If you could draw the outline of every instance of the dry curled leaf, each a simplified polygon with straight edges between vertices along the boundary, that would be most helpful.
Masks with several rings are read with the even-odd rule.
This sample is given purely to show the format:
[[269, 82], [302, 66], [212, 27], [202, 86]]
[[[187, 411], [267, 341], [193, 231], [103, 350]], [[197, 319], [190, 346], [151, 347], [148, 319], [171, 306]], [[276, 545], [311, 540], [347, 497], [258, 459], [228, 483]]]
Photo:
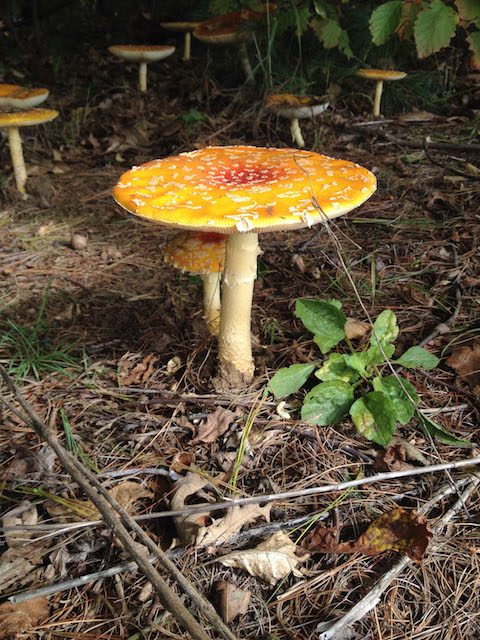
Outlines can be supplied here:
[[362, 535], [355, 542], [337, 542], [337, 529], [328, 529], [320, 524], [314, 530], [302, 543], [302, 548], [312, 553], [318, 552], [325, 553], [353, 553], [357, 552], [373, 556], [388, 550], [395, 550], [418, 562], [422, 559], [433, 535], [426, 517], [412, 510], [408, 511], [402, 508], [397, 508], [380, 516], [373, 521]]
[[[49, 514], [58, 522], [69, 522], [80, 519], [89, 520], [96, 520], [101, 519], [99, 512], [90, 500], [80, 500], [60, 497], [47, 501], [46, 508]], [[116, 499], [120, 506], [129, 511], [134, 503], [140, 499], [153, 497], [153, 493], [138, 483], [133, 481], [125, 481], [115, 486], [108, 490], [109, 495]]]
[[253, 576], [264, 580], [273, 586], [291, 573], [298, 577], [304, 577], [297, 565], [305, 562], [310, 556], [309, 552], [300, 556], [296, 555], [296, 546], [286, 534], [280, 531], [253, 549], [235, 551], [218, 559], [224, 565], [244, 569]]
[[205, 422], [200, 425], [196, 436], [192, 439], [191, 444], [200, 442], [205, 443], [211, 443], [226, 432], [232, 423], [243, 415], [242, 411], [238, 408], [233, 412], [227, 409], [220, 407], [218, 407], [213, 414], [210, 414], [207, 418]]
[[234, 585], [222, 580], [215, 585], [217, 598], [217, 607], [222, 618], [227, 625], [240, 615], [244, 615], [247, 613], [251, 598], [251, 592], [240, 589]]
[[5, 602], [0, 605], [0, 639], [6, 638], [10, 638], [22, 633], [30, 632], [43, 620], [49, 615], [49, 603], [46, 597], [39, 597], [14, 605], [9, 602]]
[[366, 333], [370, 331], [370, 324], [365, 322], [350, 318], [346, 322], [344, 328], [345, 334], [348, 339], [357, 339], [363, 337]]
[[154, 366], [158, 359], [155, 355], [151, 354], [144, 357], [139, 354], [131, 353], [126, 353], [120, 360], [118, 364], [117, 374], [122, 386], [130, 386], [138, 384], [144, 384], [152, 374]]
[[[36, 537], [35, 532], [29, 531], [23, 531], [18, 529], [14, 531], [8, 531], [8, 527], [18, 527], [22, 525], [32, 526], [38, 523], [38, 515], [37, 508], [28, 501], [25, 501], [14, 509], [5, 514], [2, 518], [2, 526], [6, 528], [5, 535], [5, 541], [10, 549], [16, 549], [20, 551], [24, 546], [26, 541]], [[26, 555], [23, 552], [18, 555]]]
[[446, 361], [448, 365], [456, 370], [460, 378], [464, 379], [467, 382], [473, 387], [480, 385], [480, 342], [476, 342], [473, 347], [467, 346], [463, 346], [453, 351], [451, 355]]
[[[269, 521], [271, 505], [260, 506], [251, 504], [235, 506], [223, 512], [217, 512], [210, 514], [208, 511], [174, 518], [175, 525], [180, 538], [185, 545], [193, 544], [209, 546], [225, 542], [234, 534], [241, 530], [243, 526], [259, 519]], [[208, 500], [209, 496], [203, 490], [212, 480], [203, 478], [194, 473], [189, 473], [177, 483], [177, 489], [171, 501], [171, 510], [179, 510], [192, 503], [192, 496], [196, 495], [195, 504], [199, 507], [199, 497], [207, 504], [213, 500]]]

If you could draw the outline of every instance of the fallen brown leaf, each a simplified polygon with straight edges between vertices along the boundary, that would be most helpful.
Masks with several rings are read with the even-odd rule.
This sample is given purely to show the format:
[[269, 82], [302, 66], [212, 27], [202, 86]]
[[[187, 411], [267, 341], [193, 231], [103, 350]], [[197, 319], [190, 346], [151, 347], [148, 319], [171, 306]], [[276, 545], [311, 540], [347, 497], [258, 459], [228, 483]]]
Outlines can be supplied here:
[[250, 550], [241, 550], [230, 553], [218, 559], [225, 566], [244, 569], [253, 576], [264, 580], [272, 586], [292, 573], [297, 577], [304, 577], [297, 565], [305, 562], [310, 556], [309, 552], [299, 556], [295, 552], [297, 547], [285, 533], [279, 531], [272, 535], [269, 539]]
[[345, 324], [344, 329], [347, 339], [357, 339], [362, 337], [370, 330], [370, 326], [368, 323], [358, 320], [352, 318], [348, 318]]
[[476, 342], [473, 347], [467, 346], [463, 346], [453, 351], [451, 355], [446, 361], [449, 366], [456, 370], [460, 378], [464, 379], [466, 381], [473, 387], [480, 385], [480, 342]]
[[[220, 517], [216, 517], [216, 514], [212, 515], [208, 512], [193, 514], [183, 517], [181, 516], [173, 519], [178, 533], [184, 545], [195, 544], [208, 546], [225, 542], [235, 533], [241, 530], [244, 525], [251, 523], [260, 518], [269, 522], [271, 506], [268, 504], [264, 506], [254, 505], [235, 506], [229, 509]], [[204, 478], [192, 472], [177, 482], [177, 489], [171, 501], [171, 510], [179, 510], [191, 503], [192, 496], [196, 495], [196, 505], [201, 506], [197, 498], [202, 498], [207, 505], [211, 496], [202, 490], [211, 483], [211, 479]]]
[[6, 601], [0, 605], [0, 639], [13, 637], [19, 634], [33, 631], [40, 621], [45, 619], [49, 614], [50, 605], [46, 597], [39, 597], [14, 605]]
[[146, 382], [153, 372], [153, 368], [158, 359], [154, 354], [150, 354], [145, 357], [132, 353], [126, 353], [119, 361], [117, 372], [119, 378], [123, 386], [129, 386], [137, 384], [143, 384]]
[[238, 408], [233, 412], [227, 409], [220, 407], [218, 407], [213, 414], [209, 415], [204, 423], [199, 426], [198, 432], [191, 442], [192, 444], [200, 442], [205, 443], [211, 443], [226, 432], [232, 423], [243, 415], [242, 409]]
[[303, 541], [302, 548], [311, 553], [353, 553], [358, 552], [367, 555], [376, 555], [388, 550], [398, 551], [418, 562], [422, 559], [433, 535], [426, 517], [413, 511], [407, 511], [402, 508], [397, 508], [380, 516], [373, 521], [364, 533], [355, 542], [336, 542], [337, 534], [336, 529], [328, 529], [320, 525]]
[[225, 623], [228, 624], [240, 615], [244, 615], [247, 613], [251, 598], [251, 592], [240, 589], [234, 585], [222, 580], [215, 585], [219, 612]]

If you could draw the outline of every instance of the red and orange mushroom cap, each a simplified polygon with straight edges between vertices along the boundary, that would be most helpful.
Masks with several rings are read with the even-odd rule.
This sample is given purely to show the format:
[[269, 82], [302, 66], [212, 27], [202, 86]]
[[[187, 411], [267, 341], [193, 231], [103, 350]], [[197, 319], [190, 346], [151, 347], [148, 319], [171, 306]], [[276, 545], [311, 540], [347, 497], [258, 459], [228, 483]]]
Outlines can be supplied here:
[[223, 271], [225, 260], [225, 249], [226, 235], [213, 232], [208, 233], [196, 232], [182, 232], [177, 234], [166, 244], [164, 252], [164, 259], [171, 264], [180, 269], [191, 272], [204, 274], [209, 273], [219, 273]]
[[263, 18], [263, 13], [244, 9], [238, 12], [234, 12], [216, 16], [199, 24], [194, 31], [193, 34], [196, 38], [207, 43], [216, 44], [225, 44], [238, 43], [250, 39], [254, 30], [258, 27]]
[[[124, 173], [113, 190], [113, 195], [118, 204], [137, 216], [175, 227], [230, 234], [241, 232], [263, 232], [279, 229], [294, 229], [312, 225], [341, 215], [357, 207], [370, 197], [376, 188], [376, 178], [370, 171], [352, 162], [334, 159], [314, 152], [291, 149], [264, 148], [249, 146], [227, 146], [223, 147], [211, 147], [145, 163]], [[314, 198], [320, 210], [314, 205]]]

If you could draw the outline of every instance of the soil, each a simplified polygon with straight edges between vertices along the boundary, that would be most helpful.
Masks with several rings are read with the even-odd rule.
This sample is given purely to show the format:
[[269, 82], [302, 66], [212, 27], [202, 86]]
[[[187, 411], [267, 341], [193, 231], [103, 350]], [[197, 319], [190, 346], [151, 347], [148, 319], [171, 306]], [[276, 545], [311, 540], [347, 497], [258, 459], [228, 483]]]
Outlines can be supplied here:
[[[0, 232], [1, 360], [35, 410], [89, 466], [110, 475], [107, 487], [130, 480], [149, 492], [125, 501], [134, 515], [168, 509], [175, 478], [197, 469], [212, 483], [191, 502], [283, 492], [354, 479], [383, 470], [456, 461], [471, 455], [471, 450], [427, 437], [415, 419], [395, 432], [404, 459], [399, 467], [385, 466], [383, 448], [365, 439], [347, 418], [332, 426], [315, 428], [300, 420], [299, 403], [316, 379], [287, 400], [288, 419], [277, 414], [273, 395], [262, 396], [271, 376], [282, 367], [323, 359], [316, 345], [293, 311], [298, 298], [339, 299], [348, 318], [367, 322], [387, 308], [395, 313], [400, 331], [394, 358], [430, 336], [424, 346], [442, 360], [432, 372], [403, 371], [418, 393], [423, 410], [436, 410], [435, 421], [453, 437], [478, 446], [478, 375], [480, 192], [479, 98], [473, 86], [459, 78], [457, 96], [440, 112], [393, 113], [373, 121], [366, 88], [358, 96], [343, 91], [328, 112], [301, 125], [308, 149], [361, 164], [377, 174], [378, 190], [366, 204], [330, 225], [292, 232], [263, 234], [254, 297], [252, 333], [256, 371], [253, 383], [235, 394], [215, 391], [216, 343], [202, 322], [200, 279], [163, 263], [162, 248], [173, 232], [132, 218], [115, 204], [110, 193], [121, 174], [133, 165], [210, 145], [292, 146], [288, 122], [266, 112], [257, 87], [225, 87], [206, 67], [199, 51], [190, 63], [182, 63], [179, 55], [150, 66], [146, 96], [136, 90], [137, 69], [94, 49], [81, 71], [75, 59], [58, 74], [47, 105], [61, 112], [55, 122], [21, 131], [29, 176], [26, 200], [16, 190], [6, 140], [1, 147], [2, 177]], [[400, 557], [390, 550], [376, 556], [315, 553], [301, 568], [305, 585], [293, 573], [276, 584], [212, 560], [233, 549], [252, 548], [266, 535], [196, 550], [192, 544], [176, 555], [184, 574], [212, 601], [222, 579], [251, 594], [250, 607], [228, 625], [238, 637], [318, 638], [317, 624], [348, 611]], [[411, 563], [346, 638], [478, 638], [478, 495], [474, 495], [449, 528], [441, 528], [421, 564]], [[42, 638], [186, 637], [170, 614], [165, 612], [139, 572], [129, 572], [61, 590], [49, 598], [49, 615], [32, 623]], [[43, 524], [82, 519], [80, 503], [85, 497], [65, 474], [57, 459], [25, 422], [6, 410], [0, 432], [0, 453], [4, 475], [3, 515], [22, 503], [34, 509]], [[444, 486], [449, 477], [439, 473], [380, 482], [364, 488], [273, 503], [270, 519], [288, 532], [292, 520], [317, 514], [344, 539], [356, 539], [375, 517], [399, 506], [417, 510]], [[106, 525], [44, 537], [15, 555], [29, 559], [29, 570], [13, 576], [0, 591], [1, 597], [121, 564], [128, 558]], [[171, 519], [149, 520], [144, 529], [165, 548], [181, 544]], [[222, 433], [215, 418], [212, 438], [198, 437], [199, 429], [220, 408], [234, 411]], [[450, 495], [428, 516], [432, 527], [455, 501]], [[447, 361], [462, 348], [475, 364], [450, 366]], [[69, 513], [55, 511], [60, 498], [72, 500]], [[24, 61], [15, 65], [16, 75], [30, 81]], [[261, 517], [242, 529], [266, 525]], [[462, 477], [463, 471], [451, 471], [450, 480]]]

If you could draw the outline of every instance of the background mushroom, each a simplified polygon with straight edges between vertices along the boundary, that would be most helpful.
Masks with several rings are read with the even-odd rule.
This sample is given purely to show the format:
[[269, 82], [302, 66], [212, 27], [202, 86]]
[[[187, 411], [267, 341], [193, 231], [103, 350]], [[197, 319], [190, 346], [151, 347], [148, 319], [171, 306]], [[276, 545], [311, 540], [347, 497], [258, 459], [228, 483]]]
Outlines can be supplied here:
[[181, 232], [168, 241], [164, 250], [164, 260], [181, 270], [199, 274], [203, 282], [203, 302], [204, 318], [211, 334], [217, 335], [220, 321], [220, 286], [221, 274], [224, 268], [226, 235], [216, 233], [207, 233]]
[[158, 61], [171, 55], [175, 50], [175, 46], [161, 45], [113, 45], [107, 48], [114, 55], [122, 59], [139, 64], [139, 88], [142, 93], [147, 91], [147, 63]]
[[233, 46], [237, 47], [240, 59], [247, 82], [253, 82], [253, 71], [249, 61], [246, 43], [252, 36], [254, 31], [258, 27], [264, 14], [246, 9], [241, 11], [220, 15], [200, 23], [193, 33], [194, 37], [208, 44], [224, 46]]
[[228, 146], [207, 148], [145, 163], [124, 173], [112, 192], [117, 203], [135, 215], [171, 226], [227, 234], [219, 335], [219, 376], [229, 388], [237, 388], [252, 380], [254, 369], [250, 334], [252, 297], [256, 270], [259, 232], [308, 227], [346, 213], [363, 203], [376, 190], [376, 178], [371, 172], [351, 162], [329, 158], [316, 153], [291, 149], [262, 148], [247, 146]]
[[165, 29], [171, 31], [184, 33], [184, 50], [183, 61], [189, 61], [191, 57], [191, 35], [192, 31], [199, 26], [200, 22], [185, 21], [183, 22], [164, 22], [160, 23], [160, 26]]
[[7, 132], [10, 150], [17, 188], [22, 194], [26, 194], [25, 187], [27, 177], [27, 173], [23, 156], [21, 139], [19, 129], [21, 127], [37, 125], [48, 122], [54, 119], [59, 115], [58, 111], [48, 109], [34, 108], [20, 111], [4, 108], [0, 110], [0, 127], [6, 128]]
[[320, 103], [316, 98], [310, 97], [300, 97], [290, 94], [275, 94], [266, 97], [265, 101], [267, 108], [282, 117], [290, 119], [290, 130], [292, 135], [292, 139], [296, 142], [299, 148], [306, 147], [299, 124], [299, 119], [307, 118], [311, 118], [325, 111], [329, 107], [329, 103]]
[[23, 108], [31, 108], [37, 106], [47, 99], [49, 92], [47, 89], [41, 88], [35, 88], [31, 89], [16, 85], [8, 84], [0, 84], [0, 107]]
[[377, 81], [376, 85], [374, 102], [373, 115], [376, 116], [380, 116], [380, 107], [384, 81], [392, 81], [402, 79], [407, 75], [405, 72], [375, 69], [361, 69], [356, 72], [357, 76]]

